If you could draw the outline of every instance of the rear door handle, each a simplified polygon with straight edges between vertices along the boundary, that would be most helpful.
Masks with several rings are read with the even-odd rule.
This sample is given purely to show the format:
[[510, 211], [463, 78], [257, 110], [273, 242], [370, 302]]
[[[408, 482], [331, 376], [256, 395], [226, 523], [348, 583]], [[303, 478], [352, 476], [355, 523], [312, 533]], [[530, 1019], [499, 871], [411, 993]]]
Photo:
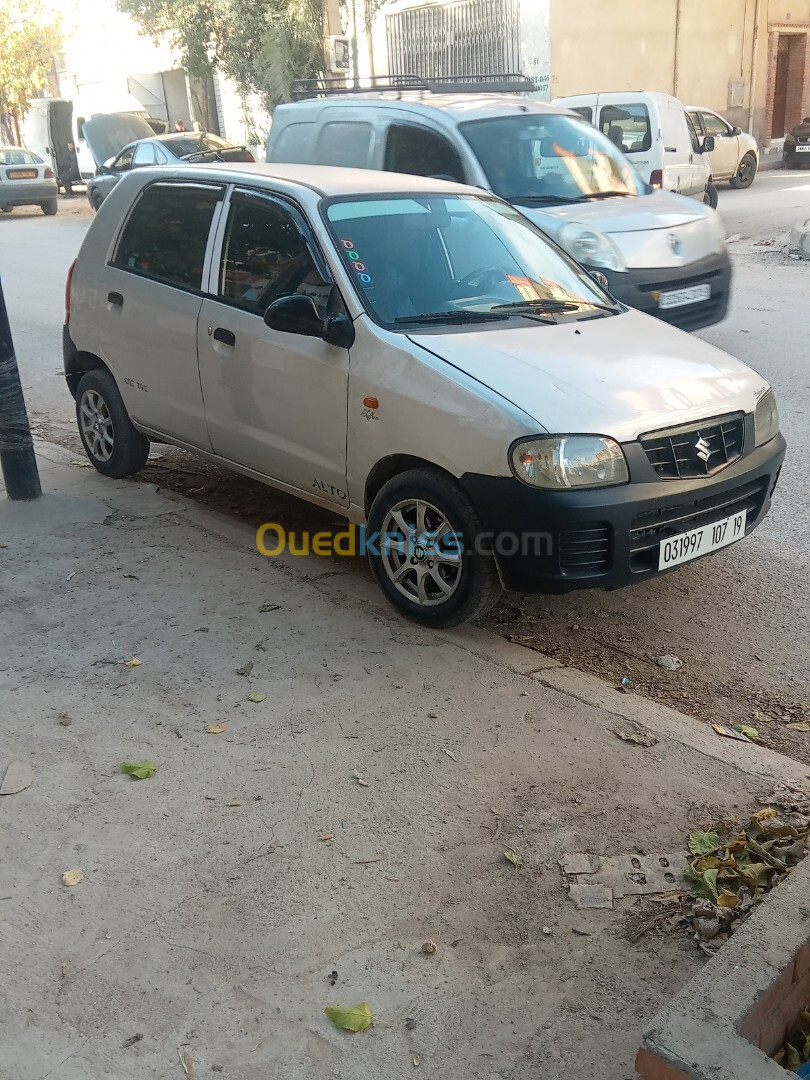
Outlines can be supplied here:
[[236, 341], [235, 334], [229, 330], [218, 327], [213, 332], [213, 338], [218, 341], [230, 346], [234, 346]]
[[123, 295], [118, 292], [112, 291], [108, 293], [107, 301], [115, 306], [122, 307], [124, 302]]

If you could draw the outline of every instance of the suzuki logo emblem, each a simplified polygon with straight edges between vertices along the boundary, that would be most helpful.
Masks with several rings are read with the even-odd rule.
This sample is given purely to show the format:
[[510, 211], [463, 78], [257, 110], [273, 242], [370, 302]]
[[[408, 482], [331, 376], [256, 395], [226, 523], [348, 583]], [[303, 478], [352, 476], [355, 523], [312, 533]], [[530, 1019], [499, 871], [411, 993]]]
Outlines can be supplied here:
[[682, 254], [683, 246], [681, 240], [674, 234], [669, 234], [668, 239], [669, 247], [673, 254], [678, 255]]
[[712, 453], [709, 442], [700, 436], [694, 446], [697, 457], [705, 463], [707, 463]]

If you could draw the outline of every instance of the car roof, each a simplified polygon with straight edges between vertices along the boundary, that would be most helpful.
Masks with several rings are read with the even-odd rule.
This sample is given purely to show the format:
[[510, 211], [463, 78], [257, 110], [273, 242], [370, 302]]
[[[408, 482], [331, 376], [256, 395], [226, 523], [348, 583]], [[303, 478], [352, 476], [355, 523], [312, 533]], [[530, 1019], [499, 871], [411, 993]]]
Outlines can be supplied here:
[[312, 165], [227, 162], [221, 163], [183, 165], [181, 173], [178, 166], [157, 166], [144, 170], [151, 181], [182, 177], [183, 181], [200, 180], [239, 183], [275, 180], [305, 188], [322, 196], [377, 194], [459, 193], [489, 196], [488, 192], [462, 184], [424, 177], [373, 170]]
[[0, 144], [0, 151], [10, 151], [26, 153], [35, 153], [22, 146], [4, 144]]
[[407, 106], [409, 110], [428, 114], [438, 111], [456, 114], [458, 119], [468, 120], [530, 112], [560, 114], [570, 111], [563, 106], [524, 97], [507, 94], [429, 93], [422, 91], [393, 91], [383, 92], [371, 90], [367, 93], [335, 94], [325, 99], [321, 98], [306, 99], [279, 108], [314, 111], [333, 105], [343, 108], [374, 105], [375, 107], [396, 108]]

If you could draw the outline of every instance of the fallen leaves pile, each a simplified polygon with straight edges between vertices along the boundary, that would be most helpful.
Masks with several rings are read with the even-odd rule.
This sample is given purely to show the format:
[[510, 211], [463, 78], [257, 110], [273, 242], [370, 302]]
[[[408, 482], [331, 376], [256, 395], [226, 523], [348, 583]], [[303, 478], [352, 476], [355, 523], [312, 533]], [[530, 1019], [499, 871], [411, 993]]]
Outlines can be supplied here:
[[690, 834], [688, 844], [692, 857], [684, 877], [692, 897], [690, 913], [695, 942], [707, 955], [715, 952], [747, 917], [758, 901], [788, 875], [807, 853], [810, 834], [810, 805], [783, 796], [779, 806], [770, 805], [753, 813], [746, 824], [728, 827], [718, 826], [717, 831], [696, 831]]
[[801, 1076], [807, 1076], [810, 1072], [806, 1066], [810, 1059], [810, 1008], [802, 1011], [794, 1024], [788, 1033], [787, 1041], [773, 1056], [773, 1060], [784, 1068], [796, 1072]]

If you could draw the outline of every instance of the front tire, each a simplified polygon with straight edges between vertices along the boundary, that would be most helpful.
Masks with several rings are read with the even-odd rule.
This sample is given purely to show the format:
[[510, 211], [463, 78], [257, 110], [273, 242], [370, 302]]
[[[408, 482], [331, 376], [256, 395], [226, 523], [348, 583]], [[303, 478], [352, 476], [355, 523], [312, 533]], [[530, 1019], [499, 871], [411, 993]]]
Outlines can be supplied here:
[[98, 191], [94, 191], [91, 196], [90, 201], [93, 211], [97, 213], [103, 201], [103, 198]]
[[0, 206], [0, 212], [8, 214], [12, 212], [13, 207], [8, 205]]
[[705, 204], [710, 206], [712, 209], [716, 209], [718, 204], [718, 193], [716, 185], [712, 182], [709, 182], [706, 187], [703, 200]]
[[754, 180], [757, 170], [757, 164], [756, 159], [752, 153], [746, 153], [740, 162], [736, 175], [730, 179], [730, 187], [736, 189], [744, 189], [750, 187]]
[[57, 214], [58, 210], [58, 204], [57, 199], [52, 199], [41, 204], [41, 209], [46, 216], [52, 216]]
[[390, 602], [407, 618], [435, 628], [445, 628], [460, 625], [481, 616], [495, 604], [502, 590], [494, 555], [482, 546], [483, 526], [475, 508], [464, 490], [453, 480], [437, 470], [424, 468], [407, 471], [387, 482], [374, 499], [369, 515], [370, 535], [380, 534], [378, 542], [369, 546], [369, 563], [378, 583]]
[[140, 470], [148, 458], [150, 443], [132, 424], [114, 379], [107, 370], [97, 369], [83, 375], [78, 386], [76, 396], [76, 410], [79, 432], [86, 453], [93, 466], [104, 475], [115, 478], [127, 477]]

